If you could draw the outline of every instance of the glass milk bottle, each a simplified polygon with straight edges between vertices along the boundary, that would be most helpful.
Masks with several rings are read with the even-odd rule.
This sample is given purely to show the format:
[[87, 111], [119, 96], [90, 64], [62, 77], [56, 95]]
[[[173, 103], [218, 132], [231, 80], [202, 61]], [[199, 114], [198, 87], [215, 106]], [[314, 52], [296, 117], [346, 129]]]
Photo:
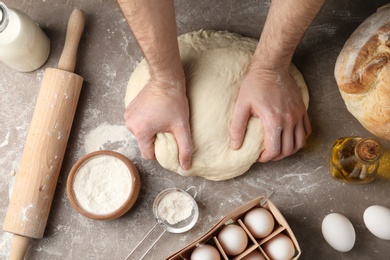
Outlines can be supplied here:
[[336, 140], [333, 146], [330, 162], [330, 170], [333, 177], [339, 180], [350, 183], [367, 183], [374, 180], [379, 167], [380, 160], [383, 154], [383, 148], [381, 144], [377, 139], [373, 138], [349, 137], [341, 138]]
[[25, 13], [13, 8], [8, 8], [4, 3], [0, 2], [0, 61], [12, 68], [18, 71], [25, 72], [29, 72], [40, 68], [46, 61], [49, 55], [50, 49], [50, 41], [44, 32], [39, 28], [37, 24], [30, 19]]

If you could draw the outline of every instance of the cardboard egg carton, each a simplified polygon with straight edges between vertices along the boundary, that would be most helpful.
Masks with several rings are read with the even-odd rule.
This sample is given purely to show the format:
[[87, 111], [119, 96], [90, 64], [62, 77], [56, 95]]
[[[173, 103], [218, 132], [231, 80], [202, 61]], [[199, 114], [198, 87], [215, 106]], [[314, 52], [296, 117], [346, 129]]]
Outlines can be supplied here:
[[[301, 254], [300, 248], [295, 236], [284, 217], [273, 203], [265, 197], [261, 196], [237, 208], [226, 215], [206, 233], [198, 239], [165, 259], [174, 260], [189, 260], [192, 252], [198, 246], [204, 244], [209, 244], [217, 248], [221, 255], [221, 259], [230, 260], [228, 259], [240, 260], [254, 250], [260, 251], [266, 259], [270, 259], [263, 250], [262, 245], [280, 233], [287, 235], [293, 243], [295, 248], [295, 256], [291, 259], [298, 259]], [[244, 229], [248, 236], [248, 245], [244, 252], [239, 255], [232, 257], [226, 255], [219, 242], [217, 236], [220, 230], [228, 224], [238, 224]], [[257, 207], [261, 207], [266, 209], [273, 215], [275, 222], [274, 230], [266, 237], [262, 239], [255, 239], [253, 236], [245, 226], [243, 219], [246, 213], [252, 209]]]

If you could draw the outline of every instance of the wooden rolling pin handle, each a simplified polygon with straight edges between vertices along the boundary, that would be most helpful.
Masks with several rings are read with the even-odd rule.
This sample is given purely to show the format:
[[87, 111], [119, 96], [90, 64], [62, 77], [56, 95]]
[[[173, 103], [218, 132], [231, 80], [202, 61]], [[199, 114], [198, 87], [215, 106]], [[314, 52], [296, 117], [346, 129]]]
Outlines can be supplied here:
[[14, 234], [12, 238], [11, 247], [10, 256], [9, 260], [23, 260], [24, 258], [30, 243], [30, 238]]
[[72, 13], [68, 22], [67, 31], [66, 35], [64, 48], [59, 61], [58, 69], [64, 70], [70, 72], [74, 72], [76, 63], [77, 51], [78, 47], [84, 27], [85, 23], [85, 17], [83, 12], [79, 9], [74, 9]]
[[84, 14], [81, 10], [75, 9], [72, 13], [68, 23], [68, 29], [64, 48], [59, 64], [60, 69], [46, 69], [42, 82], [28, 134], [11, 198], [4, 223], [4, 230], [14, 234], [12, 238], [10, 260], [23, 260], [30, 243], [30, 238], [38, 239], [43, 237], [44, 232], [54, 194], [70, 131], [78, 101], [83, 79], [79, 76], [73, 73], [75, 68], [77, 49], [85, 23]]

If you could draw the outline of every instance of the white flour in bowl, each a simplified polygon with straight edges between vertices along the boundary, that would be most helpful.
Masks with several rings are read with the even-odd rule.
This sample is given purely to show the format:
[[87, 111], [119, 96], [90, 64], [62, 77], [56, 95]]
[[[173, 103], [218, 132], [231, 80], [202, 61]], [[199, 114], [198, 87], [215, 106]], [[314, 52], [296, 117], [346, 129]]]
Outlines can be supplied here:
[[121, 207], [128, 197], [132, 189], [132, 182], [129, 169], [124, 162], [113, 156], [105, 155], [94, 157], [85, 162], [78, 170], [74, 178], [73, 187], [75, 196], [80, 206], [85, 210], [93, 214], [105, 215], [111, 213]]

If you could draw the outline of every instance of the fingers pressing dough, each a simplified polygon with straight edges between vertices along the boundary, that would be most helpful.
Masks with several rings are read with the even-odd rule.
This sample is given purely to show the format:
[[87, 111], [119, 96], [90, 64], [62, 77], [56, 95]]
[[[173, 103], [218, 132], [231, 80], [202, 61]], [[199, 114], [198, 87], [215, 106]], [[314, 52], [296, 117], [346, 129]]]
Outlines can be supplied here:
[[[181, 57], [187, 80], [187, 94], [189, 99], [191, 116], [190, 120], [193, 146], [192, 167], [188, 170], [183, 170], [179, 163], [177, 146], [174, 136], [170, 133], [159, 133], [155, 141], [155, 154], [159, 163], [165, 168], [185, 176], [200, 176], [211, 180], [218, 181], [233, 178], [242, 174], [248, 170], [252, 164], [256, 162], [264, 148], [263, 141], [265, 137], [261, 120], [253, 117], [249, 119], [244, 141], [240, 149], [234, 150], [230, 149], [229, 131], [234, 107], [242, 78], [251, 61], [252, 56], [257, 44], [256, 40], [230, 33], [201, 30], [183, 35], [178, 38]], [[142, 60], [131, 76], [128, 85], [125, 101], [127, 106], [149, 80], [148, 66], [146, 60]], [[308, 107], [309, 96], [307, 87], [302, 76], [295, 66], [291, 64], [290, 71], [301, 90], [306, 107]]]

